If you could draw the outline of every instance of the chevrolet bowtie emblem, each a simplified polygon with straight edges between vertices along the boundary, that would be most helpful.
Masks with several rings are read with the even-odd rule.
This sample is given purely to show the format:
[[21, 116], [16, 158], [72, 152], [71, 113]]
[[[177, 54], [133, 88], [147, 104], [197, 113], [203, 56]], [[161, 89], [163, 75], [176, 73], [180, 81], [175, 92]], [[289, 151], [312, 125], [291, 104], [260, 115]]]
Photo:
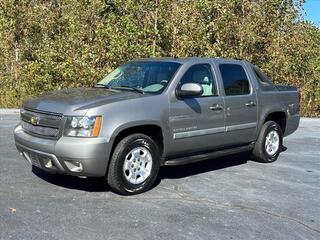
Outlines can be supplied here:
[[30, 118], [30, 121], [32, 125], [38, 125], [40, 120], [38, 117], [34, 116]]

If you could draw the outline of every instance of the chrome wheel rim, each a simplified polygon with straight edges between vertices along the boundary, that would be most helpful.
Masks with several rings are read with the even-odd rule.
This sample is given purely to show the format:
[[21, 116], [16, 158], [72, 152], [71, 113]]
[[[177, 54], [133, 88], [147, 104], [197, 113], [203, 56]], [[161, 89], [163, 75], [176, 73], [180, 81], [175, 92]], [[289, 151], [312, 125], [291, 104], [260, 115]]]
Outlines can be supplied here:
[[279, 143], [280, 143], [279, 139], [279, 135], [277, 131], [273, 130], [267, 134], [265, 144], [265, 149], [268, 155], [272, 156], [273, 155], [278, 151], [279, 147]]
[[133, 149], [126, 155], [123, 167], [123, 172], [126, 179], [126, 180], [132, 184], [139, 184], [141, 183], [150, 176], [152, 168], [152, 156], [150, 152], [147, 148], [143, 147], [138, 147]]

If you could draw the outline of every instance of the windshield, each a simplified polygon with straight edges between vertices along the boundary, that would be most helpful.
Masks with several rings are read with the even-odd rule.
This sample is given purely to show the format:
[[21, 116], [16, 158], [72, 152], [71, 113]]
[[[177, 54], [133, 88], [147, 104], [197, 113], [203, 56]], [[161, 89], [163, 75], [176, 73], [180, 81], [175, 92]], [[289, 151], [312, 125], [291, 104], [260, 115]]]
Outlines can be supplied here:
[[142, 92], [157, 93], [161, 93], [165, 88], [181, 64], [173, 62], [130, 62], [119, 67], [109, 74], [104, 77], [97, 85], [102, 85], [108, 88], [121, 89], [127, 90], [130, 89], [134, 89]]

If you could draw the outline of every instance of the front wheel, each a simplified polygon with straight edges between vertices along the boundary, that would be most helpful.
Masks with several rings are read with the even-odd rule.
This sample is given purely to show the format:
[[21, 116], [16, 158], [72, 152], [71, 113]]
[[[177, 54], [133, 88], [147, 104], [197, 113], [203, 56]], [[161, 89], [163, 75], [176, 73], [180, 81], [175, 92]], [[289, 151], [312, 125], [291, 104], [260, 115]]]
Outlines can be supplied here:
[[107, 181], [111, 188], [117, 193], [125, 195], [131, 195], [140, 193], [150, 189], [156, 178], [159, 170], [160, 162], [160, 157], [159, 150], [155, 142], [149, 137], [143, 134], [133, 134], [126, 137], [119, 142], [116, 147], [111, 158], [109, 168], [107, 175]]
[[267, 163], [273, 162], [276, 161], [281, 151], [283, 140], [283, 134], [279, 124], [273, 121], [267, 121], [262, 127], [257, 141], [255, 144], [253, 151], [253, 155], [254, 159], [260, 162]]

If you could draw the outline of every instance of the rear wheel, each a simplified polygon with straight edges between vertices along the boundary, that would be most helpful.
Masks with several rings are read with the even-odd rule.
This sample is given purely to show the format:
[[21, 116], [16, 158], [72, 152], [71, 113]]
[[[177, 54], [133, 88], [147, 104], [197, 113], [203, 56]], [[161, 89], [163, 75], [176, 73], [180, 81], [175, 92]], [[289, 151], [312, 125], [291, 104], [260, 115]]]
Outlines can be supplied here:
[[256, 143], [253, 151], [253, 155], [254, 159], [260, 162], [267, 163], [273, 162], [276, 161], [281, 151], [283, 140], [283, 134], [279, 124], [273, 121], [268, 121], [262, 126], [258, 139]]
[[156, 178], [159, 170], [160, 156], [158, 148], [155, 142], [149, 137], [143, 134], [133, 134], [126, 137], [119, 142], [116, 147], [111, 158], [107, 178], [108, 183], [115, 192], [125, 195], [131, 195], [140, 193], [150, 189]]

